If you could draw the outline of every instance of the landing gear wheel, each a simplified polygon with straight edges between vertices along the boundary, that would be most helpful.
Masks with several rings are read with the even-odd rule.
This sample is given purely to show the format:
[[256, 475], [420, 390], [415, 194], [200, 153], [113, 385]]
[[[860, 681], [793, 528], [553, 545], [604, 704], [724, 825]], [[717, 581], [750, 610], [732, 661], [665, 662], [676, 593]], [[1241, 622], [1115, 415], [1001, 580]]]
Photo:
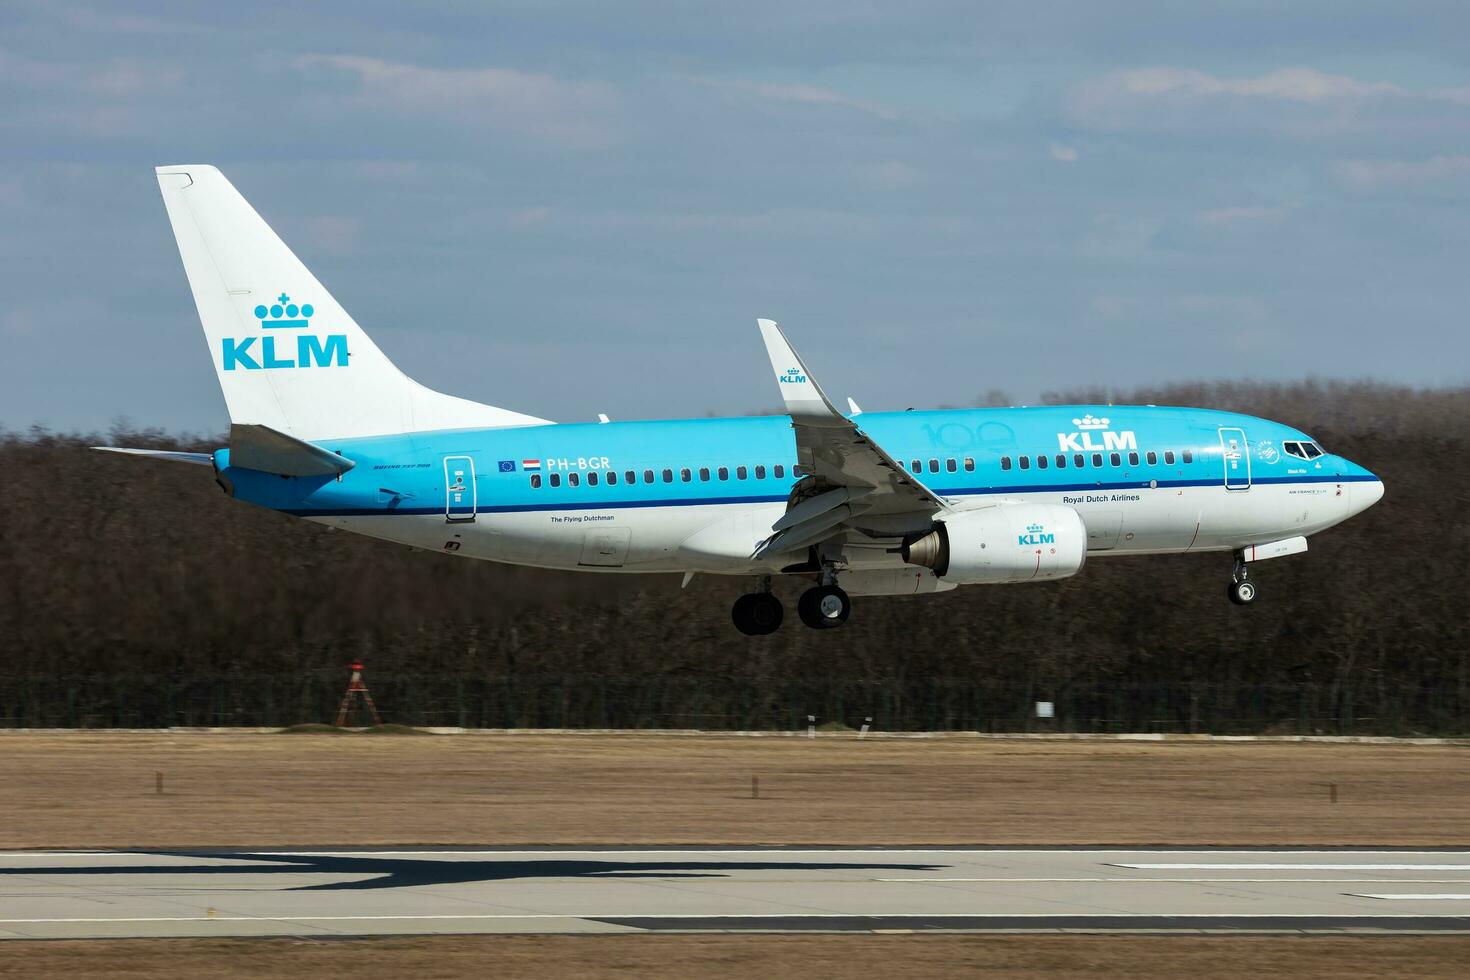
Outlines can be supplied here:
[[742, 634], [755, 636], [771, 634], [779, 628], [784, 618], [784, 609], [780, 601], [772, 594], [763, 592], [743, 595], [737, 599], [732, 608], [732, 622]]
[[808, 590], [799, 598], [798, 612], [803, 624], [815, 629], [827, 629], [836, 628], [846, 622], [851, 610], [851, 602], [846, 593], [836, 585], [821, 585]]
[[1257, 589], [1254, 583], [1247, 579], [1231, 582], [1228, 587], [1227, 594], [1230, 601], [1237, 605], [1248, 605], [1253, 603], [1257, 596]]

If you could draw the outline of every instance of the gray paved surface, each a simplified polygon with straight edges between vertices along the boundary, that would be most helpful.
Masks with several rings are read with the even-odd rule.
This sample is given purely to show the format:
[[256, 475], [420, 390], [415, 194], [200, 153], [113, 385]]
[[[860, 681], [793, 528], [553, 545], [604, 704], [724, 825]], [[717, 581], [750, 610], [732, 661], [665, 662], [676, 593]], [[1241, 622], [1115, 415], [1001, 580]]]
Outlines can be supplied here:
[[858, 849], [574, 849], [538, 849], [0, 852], [0, 937], [12, 939], [165, 936], [355, 935], [425, 933], [609, 933], [653, 930], [750, 931], [958, 929], [1311, 931], [1470, 930], [1470, 850], [1141, 850], [868, 848]]

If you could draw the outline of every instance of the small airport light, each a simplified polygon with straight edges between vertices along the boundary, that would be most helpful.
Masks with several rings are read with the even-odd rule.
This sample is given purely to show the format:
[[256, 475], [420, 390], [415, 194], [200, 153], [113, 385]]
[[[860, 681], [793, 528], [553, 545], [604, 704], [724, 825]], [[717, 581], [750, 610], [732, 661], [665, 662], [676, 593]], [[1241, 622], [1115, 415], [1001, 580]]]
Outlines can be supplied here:
[[807, 733], [809, 738], [816, 738], [815, 725], [815, 716], [810, 714], [807, 716], [808, 726]]
[[1039, 701], [1035, 703], [1035, 716], [1039, 719], [1050, 719], [1054, 718], [1054, 703], [1049, 701]]
[[872, 717], [868, 716], [864, 720], [859, 732], [859, 739], [865, 738], [865, 737], [869, 730], [872, 722]]

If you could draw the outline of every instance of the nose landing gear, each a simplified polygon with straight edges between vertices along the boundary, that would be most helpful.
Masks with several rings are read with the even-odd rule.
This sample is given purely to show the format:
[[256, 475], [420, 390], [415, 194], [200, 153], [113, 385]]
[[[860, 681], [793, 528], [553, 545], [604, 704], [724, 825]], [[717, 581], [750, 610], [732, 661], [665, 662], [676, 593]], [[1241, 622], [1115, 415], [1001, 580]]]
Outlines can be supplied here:
[[1227, 595], [1230, 601], [1234, 604], [1243, 606], [1252, 604], [1257, 599], [1257, 587], [1248, 577], [1248, 566], [1241, 553], [1237, 552], [1231, 582], [1227, 588]]

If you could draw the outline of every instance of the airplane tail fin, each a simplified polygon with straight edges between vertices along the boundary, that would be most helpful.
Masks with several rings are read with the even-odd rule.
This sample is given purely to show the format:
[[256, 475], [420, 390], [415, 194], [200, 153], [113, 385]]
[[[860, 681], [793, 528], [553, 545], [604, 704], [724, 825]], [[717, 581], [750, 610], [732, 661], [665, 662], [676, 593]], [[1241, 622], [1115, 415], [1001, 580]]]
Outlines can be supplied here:
[[157, 167], [159, 184], [233, 425], [262, 426], [303, 442], [438, 429], [500, 427], [548, 424], [546, 420], [431, 391], [403, 375], [218, 170], [205, 164]]

